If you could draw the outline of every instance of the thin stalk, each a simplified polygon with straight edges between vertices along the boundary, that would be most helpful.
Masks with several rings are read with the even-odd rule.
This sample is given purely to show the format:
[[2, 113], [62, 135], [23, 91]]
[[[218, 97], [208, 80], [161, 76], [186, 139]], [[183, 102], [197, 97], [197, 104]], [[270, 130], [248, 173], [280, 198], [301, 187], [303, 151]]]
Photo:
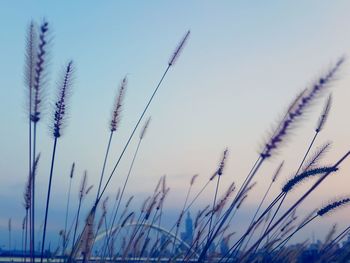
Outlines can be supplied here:
[[213, 203], [211, 217], [210, 215], [209, 226], [208, 231], [207, 242], [209, 241], [210, 235], [209, 233], [211, 232], [212, 220], [214, 213], [215, 206], [218, 192], [220, 181], [221, 176], [220, 175], [216, 175], [218, 176], [216, 187]]
[[27, 248], [28, 232], [28, 224], [29, 210], [31, 209], [26, 209], [25, 230], [25, 234], [24, 249], [24, 262], [26, 262], [27, 252]]
[[114, 214], [113, 219], [109, 228], [109, 230], [106, 235], [106, 249], [109, 245], [110, 239], [111, 238], [113, 229], [118, 212], [124, 192], [134, 165], [141, 143], [142, 139], [140, 139], [138, 143], [137, 147], [133, 156], [133, 158], [129, 168], [128, 173], [123, 186], [121, 194], [119, 198], [117, 206]]
[[97, 201], [100, 193], [101, 188], [104, 175], [106, 164], [108, 157], [110, 149], [112, 139], [114, 132], [112, 131], [111, 130], [108, 142], [104, 159], [103, 164], [102, 170], [101, 172], [99, 184], [97, 193], [96, 197], [96, 201]]
[[40, 262], [42, 263], [43, 261], [45, 244], [46, 232], [47, 223], [49, 206], [51, 191], [52, 180], [54, 168], [54, 164], [56, 152], [57, 140], [59, 138], [55, 137], [54, 142], [52, 155], [50, 173], [49, 178], [49, 182], [47, 196], [46, 204], [45, 215], [43, 231], [42, 243], [41, 250], [41, 258]]
[[[200, 240], [202, 241], [197, 240], [197, 246], [193, 241], [190, 247], [188, 249], [186, 253], [184, 258], [188, 258], [189, 259], [196, 253], [194, 248], [193, 247], [195, 244], [198, 248], [199, 247], [205, 243], [207, 243], [207, 238], [203, 238], [205, 239]], [[206, 228], [210, 221], [210, 218], [209, 218], [204, 225], [201, 232], [204, 232], [205, 227]], [[212, 233], [214, 229], [210, 230], [212, 231], [208, 231], [207, 237]], [[203, 218], [202, 220], [204, 220]], [[189, 254], [190, 253], [192, 254]]]
[[244, 241], [244, 240], [255, 227], [268, 213], [278, 201], [282, 198], [283, 194], [284, 193], [280, 193], [270, 204], [260, 216], [246, 231], [241, 237], [229, 250], [225, 255], [223, 255], [219, 261], [220, 262], [222, 262], [227, 255], [227, 261], [230, 257], [231, 258], [236, 251], [238, 247], [239, 244]]
[[[186, 208], [185, 207], [184, 213], [186, 213], [189, 209], [199, 197], [207, 187], [212, 180], [208, 180], [207, 182], [201, 189], [197, 194]], [[162, 250], [164, 249], [164, 245], [168, 245], [167, 242], [168, 242], [170, 238], [169, 238], [162, 244], [160, 241], [160, 245], [159, 249]], [[170, 232], [176, 227], [177, 223], [176, 221], [170, 229], [169, 232]], [[160, 223], [159, 224], [160, 226]]]
[[[30, 241], [30, 248], [31, 262], [34, 263], [35, 261], [35, 174], [33, 174], [32, 183], [31, 190], [32, 188], [31, 205], [31, 231], [30, 236], [31, 234]], [[37, 122], [34, 122], [33, 127], [33, 152], [32, 156], [36, 156], [36, 147], [37, 127]], [[34, 167], [34, 162], [36, 161], [32, 157], [33, 161], [32, 167]]]
[[24, 240], [25, 226], [25, 218], [24, 218], [22, 226], [21, 241], [21, 251], [23, 255], [24, 247]]
[[156, 210], [156, 212], [154, 214], [153, 218], [149, 227], [148, 228], [147, 234], [146, 235], [144, 244], [140, 254], [138, 258], [137, 262], [141, 260], [142, 257], [147, 245], [148, 245], [147, 240], [148, 240], [151, 228], [155, 222], [157, 214], [158, 214], [158, 210]]
[[79, 198], [79, 202], [78, 207], [76, 218], [74, 230], [73, 234], [72, 247], [72, 251], [73, 251], [75, 243], [77, 228], [78, 228], [78, 224], [80, 212], [82, 202], [82, 198]]
[[136, 224], [136, 228], [132, 234], [132, 235], [129, 241], [125, 251], [124, 250], [123, 256], [123, 260], [125, 260], [125, 256], [126, 257], [129, 250], [134, 240], [140, 229], [142, 229], [142, 226], [145, 220], [146, 216], [143, 216], [141, 223], [140, 224], [141, 215], [142, 215], [141, 213], [138, 219]]
[[[158, 228], [162, 227], [161, 226], [161, 222], [163, 211], [163, 201], [160, 206], [160, 213], [158, 223]], [[158, 241], [159, 235], [159, 231], [157, 231], [156, 241], [157, 239]]]
[[[272, 180], [262, 199], [250, 223], [249, 227], [253, 224], [255, 219], [263, 204], [272, 186], [274, 182], [273, 180]], [[246, 245], [243, 250], [245, 250], [246, 247], [249, 243], [254, 233], [254, 231], [252, 231], [246, 243]], [[243, 242], [241, 242], [238, 248], [238, 251], [240, 248], [243, 244]]]
[[70, 177], [70, 179], [68, 193], [66, 208], [65, 216], [65, 220], [64, 233], [63, 240], [62, 257], [65, 253], [65, 250], [67, 246], [67, 240], [68, 238], [67, 233], [68, 215], [69, 211], [70, 197], [71, 191], [72, 177]]
[[[29, 178], [31, 177], [32, 169], [32, 161], [33, 163], [32, 156], [32, 128], [31, 115], [32, 93], [30, 89], [29, 102], [29, 122], [28, 136], [29, 154], [28, 156], [29, 160], [28, 164], [29, 174]], [[28, 209], [26, 212], [26, 224], [25, 251], [26, 253], [27, 247], [27, 242], [28, 218]], [[31, 234], [32, 218], [32, 205], [34, 204], [31, 204], [29, 208], [29, 219], [30, 228], [29, 230]], [[33, 194], [33, 191], [31, 190], [31, 193], [30, 194], [32, 199]], [[32, 184], [30, 187], [32, 189], [33, 185], [33, 183], [32, 182], [29, 184]], [[26, 255], [24, 258], [24, 262], [26, 262]], [[30, 253], [32, 257], [32, 249], [30, 249], [31, 253]]]
[[[204, 191], [212, 180], [208, 180], [206, 183], [196, 195], [190, 203], [184, 210], [184, 213], [186, 213], [192, 206], [199, 197]], [[170, 228], [169, 232], [170, 232], [176, 227], [177, 223], [176, 221], [175, 224]], [[163, 245], [161, 243], [162, 246], [167, 243], [168, 239]], [[161, 251], [163, 248], [164, 247], [160, 247]]]
[[[31, 118], [32, 110], [32, 106], [33, 72], [33, 55], [34, 57], [33, 50], [34, 41], [33, 37], [34, 27], [33, 23], [31, 23], [30, 35], [28, 41], [29, 47], [28, 51], [29, 67], [28, 86], [29, 94], [28, 117], [28, 170], [29, 178], [31, 177], [32, 169], [32, 162], [34, 162], [33, 158], [32, 157], [32, 122]], [[31, 205], [29, 209], [29, 214], [30, 234], [31, 236], [32, 220], [32, 210]], [[27, 234], [28, 222], [27, 224], [28, 218], [28, 211], [26, 211], [26, 231], [25, 250], [26, 252], [27, 246]], [[31, 253], [31, 259], [32, 257], [32, 249], [30, 249]], [[24, 262], [26, 262], [26, 255], [24, 258]], [[32, 196], [33, 194], [32, 189], [30, 195]], [[35, 159], [35, 154], [34, 157]]]
[[[277, 214], [285, 199], [288, 193], [283, 193], [283, 195], [282, 199], [273, 215], [266, 228], [262, 235], [264, 235], [271, 225]], [[257, 245], [254, 253], [256, 252], [260, 244], [258, 245]]]

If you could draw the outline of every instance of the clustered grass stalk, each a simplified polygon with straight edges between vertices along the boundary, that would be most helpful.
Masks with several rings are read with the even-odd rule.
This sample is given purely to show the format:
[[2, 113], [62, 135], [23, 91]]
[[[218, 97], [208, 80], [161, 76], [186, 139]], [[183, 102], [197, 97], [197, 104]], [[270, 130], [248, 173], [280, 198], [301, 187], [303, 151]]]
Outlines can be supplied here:
[[[161, 196], [159, 200], [157, 207], [156, 205], [156, 210], [154, 214], [153, 218], [148, 228], [147, 235], [146, 235], [144, 244], [141, 252], [139, 256], [140, 260], [141, 259], [146, 249], [146, 248], [150, 242], [148, 241], [150, 241], [149, 237], [151, 229], [155, 224], [157, 220], [157, 218], [159, 218], [158, 225], [158, 229], [160, 229], [160, 219], [162, 215], [162, 209], [165, 199], [167, 195], [170, 190], [170, 188], [166, 188], [165, 183], [165, 177], [161, 178], [162, 183]], [[195, 180], [197, 177], [197, 175], [194, 175], [191, 180], [190, 184], [194, 185]], [[158, 244], [158, 236], [157, 236], [155, 244]], [[150, 254], [152, 253], [152, 251], [155, 247], [154, 245], [153, 247]], [[157, 234], [159, 233], [158, 231]], [[158, 214], [159, 212], [159, 216]]]
[[114, 227], [115, 221], [117, 217], [120, 205], [128, 182], [138, 153], [141, 143], [144, 138], [149, 125], [151, 119], [149, 118], [148, 118], [140, 134], [138, 143], [131, 162], [127, 175], [122, 188], [121, 192], [113, 217], [112, 221], [109, 227], [109, 234], [106, 235], [106, 250], [109, 246], [110, 240], [112, 236], [112, 232]]
[[339, 200], [338, 200], [327, 205], [318, 210], [316, 214], [298, 226], [298, 228], [282, 241], [270, 252], [272, 252], [281, 247], [285, 246], [288, 241], [298, 232], [304, 227], [310, 223], [318, 217], [322, 217], [329, 214], [330, 213], [337, 209], [342, 208], [342, 207], [350, 202], [350, 198], [343, 198]]
[[322, 252], [324, 254], [330, 250], [344, 238], [350, 233], [350, 226], [348, 226], [332, 240], [330, 241], [326, 247], [325, 246]]
[[[319, 186], [332, 172], [332, 170], [330, 170], [320, 177], [313, 186], [301, 196], [274, 224], [265, 232], [263, 236], [258, 239], [250, 249], [242, 255], [241, 260], [242, 260], [249, 255], [249, 254], [266, 236], [283, 221], [283, 219], [287, 216], [298, 206]], [[334, 169], [337, 169], [340, 164], [346, 159], [347, 159], [350, 154], [350, 151], [347, 151], [333, 166]]]
[[223, 154], [223, 158], [222, 159], [219, 167], [217, 173], [217, 181], [216, 188], [215, 192], [214, 197], [212, 208], [212, 212], [210, 216], [209, 223], [208, 234], [207, 238], [207, 242], [209, 241], [209, 237], [210, 237], [209, 233], [211, 232], [212, 219], [215, 211], [216, 200], [219, 188], [220, 180], [223, 173], [223, 169], [225, 164], [225, 161], [227, 157], [228, 150], [226, 149]]
[[[211, 216], [215, 214], [219, 217], [219, 214], [224, 207], [235, 190], [235, 185], [233, 182], [228, 188], [226, 192], [222, 198], [217, 204], [214, 208], [205, 214], [204, 213], [204, 211], [210, 207], [209, 205], [197, 215], [197, 217], [195, 225], [201, 224], [200, 230], [198, 230], [198, 236], [191, 246], [187, 251], [185, 258], [191, 258], [194, 254], [195, 253], [191, 250], [194, 246], [196, 247], [195, 251], [199, 247], [203, 245], [208, 241], [208, 236], [212, 235], [212, 231], [206, 231], [208, 232], [206, 236], [200, 242], [200, 236], [204, 233], [206, 228], [209, 224]], [[241, 199], [237, 205], [237, 209], [236, 210], [232, 215], [231, 219], [229, 221], [231, 221], [235, 213], [239, 208], [247, 197], [248, 193], [254, 186], [251, 186], [246, 192], [246, 193], [242, 199]], [[223, 236], [228, 227], [230, 223], [231, 222], [228, 222], [227, 226], [222, 230], [218, 234], [218, 236]], [[198, 222], [201, 215], [206, 215], [201, 219], [201, 222]], [[209, 219], [204, 223], [203, 222], [208, 215]], [[216, 222], [219, 222], [221, 218], [217, 218]], [[220, 237], [219, 240], [221, 239]]]
[[[317, 168], [310, 170], [308, 170], [294, 177], [293, 177], [288, 181], [286, 183], [282, 188], [281, 192], [270, 204], [260, 216], [254, 223], [255, 224], [250, 225], [244, 235], [242, 235], [240, 239], [233, 245], [227, 254], [231, 253], [229, 257], [229, 258], [233, 255], [236, 250], [237, 253], [237, 249], [241, 242], [243, 242], [245, 238], [249, 235], [250, 232], [254, 230], [256, 225], [260, 223], [263, 218], [271, 212], [271, 210], [276, 203], [287, 193], [293, 189], [296, 185], [300, 184], [303, 180], [307, 179], [311, 176], [315, 176], [316, 175], [330, 173], [328, 174], [335, 172], [339, 168], [333, 167], [323, 167], [321, 168]], [[265, 230], [261, 236], [265, 236], [267, 231]], [[270, 228], [265, 228], [268, 229]], [[224, 257], [226, 256], [225, 254]]]
[[[256, 212], [255, 212], [251, 221], [249, 225], [249, 227], [251, 227], [262, 206], [270, 191], [272, 186], [276, 181], [281, 172], [281, 170], [284, 164], [284, 161], [282, 161], [276, 170], [268, 187], [266, 191], [257, 208]], [[251, 231], [251, 233], [246, 243], [246, 247], [248, 245], [254, 233], [254, 231]], [[241, 242], [237, 249], [238, 252], [241, 246], [242, 246], [243, 242]], [[242, 249], [245, 250], [245, 249], [246, 248]]]
[[154, 98], [163, 81], [169, 70], [175, 63], [183, 49], [185, 44], [187, 41], [190, 34], [190, 31], [188, 31], [185, 36], [181, 41], [174, 53], [171, 57], [165, 70], [155, 89], [152, 94], [147, 103], [136, 124], [129, 137], [116, 163], [113, 168], [111, 173], [106, 182], [98, 198], [97, 199], [97, 203], [101, 198], [106, 190], [115, 172], [115, 171], [119, 164], [135, 133], [146, 112]]
[[[331, 107], [332, 98], [330, 94], [326, 102], [323, 110], [318, 121], [317, 125], [315, 129], [315, 133], [311, 140], [311, 141], [307, 149], [299, 166], [295, 174], [295, 176], [298, 174], [311, 150], [316, 140], [316, 139], [323, 128], [328, 117], [329, 112]], [[265, 231], [268, 229], [275, 218], [278, 212], [286, 198], [288, 193], [288, 191], [286, 191], [280, 203], [274, 213]], [[255, 250], [257, 250], [259, 246], [260, 245], [258, 245]]]
[[[216, 170], [210, 177], [208, 181], [205, 183], [192, 200], [186, 207], [187, 208], [183, 209], [183, 214], [187, 212], [193, 205], [203, 193], [211, 182], [216, 178], [218, 170]], [[160, 249], [162, 252], [165, 248], [165, 245], [170, 245], [167, 243], [171, 241], [170, 238], [163, 244], [161, 244]], [[174, 230], [177, 226], [178, 220], [176, 220], [176, 221], [172, 226], [169, 231], [170, 232]], [[164, 186], [163, 188], [165, 188]], [[160, 224], [159, 225], [160, 227]]]
[[105, 230], [106, 232], [108, 227], [107, 224], [107, 203], [109, 199], [109, 196], [107, 196], [104, 200], [101, 207], [102, 213], [98, 222], [94, 236], [93, 240], [92, 245], [95, 243], [97, 236], [103, 225], [105, 226]]
[[[190, 31], [189, 30], [181, 41], [173, 54], [170, 58], [168, 62], [168, 64], [161, 78], [156, 86], [156, 87], [143, 110], [130, 135], [111, 172], [101, 191], [100, 190], [100, 194], [96, 199], [96, 201], [93, 207], [90, 212], [91, 213], [96, 210], [96, 206], [97, 207], [99, 202], [103, 196], [116, 170], [129, 145], [139, 125], [147, 111], [155, 96], [167, 74], [170, 69], [175, 63], [183, 49], [189, 37], [190, 33]], [[74, 252], [73, 250], [71, 254]]]
[[[216, 233], [222, 228], [229, 215], [232, 211], [236, 202], [237, 204], [237, 199], [241, 197], [242, 191], [247, 187], [258, 171], [266, 159], [270, 158], [272, 154], [274, 154], [281, 144], [286, 140], [286, 136], [289, 135], [291, 129], [295, 127], [297, 123], [305, 113], [305, 112], [320, 95], [329, 87], [329, 83], [334, 79], [335, 75], [343, 63], [345, 58], [340, 58], [333, 67], [316, 82], [314, 84], [311, 88], [303, 91], [294, 99], [283, 118], [264, 147], [259, 157], [248, 174], [243, 184], [237, 194], [232, 204], [228, 209], [225, 216], [216, 229]], [[201, 256], [201, 261], [213, 240], [213, 238], [203, 250]], [[214, 239], [216, 235], [214, 233]]]
[[[30, 120], [33, 124], [29, 124], [29, 147], [32, 151], [28, 158], [31, 159], [32, 166], [34, 166], [34, 159], [36, 155], [37, 133], [37, 125], [41, 118], [41, 114], [43, 94], [46, 84], [47, 61], [48, 35], [49, 27], [45, 19], [37, 30], [33, 23], [30, 25], [27, 48], [26, 78], [27, 80], [29, 91], [29, 102], [30, 112], [29, 110]], [[35, 175], [32, 179], [31, 193], [30, 224], [30, 250], [31, 262], [35, 262], [35, 186]]]
[[[25, 241], [25, 247], [24, 252], [26, 255], [27, 245], [28, 219], [30, 224], [30, 236], [32, 232], [32, 211], [31, 207], [32, 187], [33, 184], [32, 179], [32, 123], [31, 119], [32, 109], [32, 96], [33, 92], [35, 67], [36, 51], [37, 39], [35, 26], [32, 20], [27, 30], [26, 47], [25, 75], [25, 81], [26, 87], [28, 91], [28, 160], [28, 183], [26, 191], [25, 203], [26, 217], [25, 228], [26, 226]], [[26, 261], [26, 256], [23, 260]], [[31, 251], [32, 254], [32, 248]]]

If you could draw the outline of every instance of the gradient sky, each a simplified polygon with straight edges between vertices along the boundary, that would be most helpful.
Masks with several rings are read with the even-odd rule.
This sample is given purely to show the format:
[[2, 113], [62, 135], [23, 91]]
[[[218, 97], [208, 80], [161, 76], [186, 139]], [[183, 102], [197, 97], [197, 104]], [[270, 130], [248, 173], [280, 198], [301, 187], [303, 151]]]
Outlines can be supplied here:
[[[171, 193], [167, 203], [168, 214], [175, 214], [180, 208], [191, 176], [196, 173], [201, 174], [194, 190], [198, 190], [215, 169], [225, 147], [229, 148], [230, 153], [222, 184], [222, 193], [232, 180], [240, 184], [250, 168], [267, 133], [297, 92], [306, 87], [329, 67], [339, 56], [350, 54], [350, 2], [321, 0], [299, 1], [85, 1], [4, 1], [0, 3], [1, 102], [0, 107], [0, 155], [1, 179], [0, 190], [0, 246], [6, 245], [7, 220], [11, 217], [15, 228], [19, 229], [24, 213], [22, 198], [27, 171], [27, 128], [23, 74], [26, 29], [31, 19], [40, 22], [44, 17], [49, 21], [53, 32], [50, 59], [50, 84], [47, 93], [47, 108], [45, 117], [39, 126], [38, 149], [42, 156], [37, 177], [39, 206], [43, 205], [48, 178], [52, 139], [50, 135], [50, 104], [59, 70], [71, 58], [76, 64], [76, 79], [69, 109], [69, 121], [64, 135], [59, 141], [52, 199], [52, 211], [49, 217], [49, 228], [51, 237], [61, 228], [70, 166], [74, 160], [77, 168], [74, 183], [74, 199], [84, 170], [88, 170], [89, 182], [96, 186], [108, 137], [108, 124], [114, 97], [121, 79], [128, 73], [129, 85], [126, 95], [120, 129], [114, 139], [107, 171], [111, 169], [140, 113], [166, 66], [169, 57], [186, 30], [191, 29], [191, 36], [187, 46], [176, 64], [171, 70], [147, 115], [152, 117], [152, 122], [141, 149], [127, 191], [127, 196], [134, 194], [136, 208], [153, 189], [161, 175], [166, 174]], [[281, 160], [286, 160], [286, 168], [274, 191], [292, 174], [301, 158], [310, 139], [324, 100], [319, 100], [276, 157], [266, 164], [257, 177], [259, 184], [247, 202], [239, 219], [247, 219], [270, 180], [271, 173]], [[327, 126], [318, 139], [317, 146], [330, 139], [334, 146], [323, 162], [330, 165], [349, 149], [350, 69], [347, 63], [331, 87], [334, 103]], [[337, 174], [328, 179], [299, 209], [304, 213], [344, 194], [350, 194], [350, 159]], [[308, 227], [296, 240], [308, 237], [315, 231], [316, 238], [322, 238], [332, 223], [339, 222], [339, 230], [349, 223], [349, 207]], [[133, 140], [108, 190], [112, 196], [125, 177], [137, 140]], [[197, 209], [213, 198], [213, 185], [198, 203]], [[306, 183], [288, 197], [287, 203], [295, 199], [310, 183]], [[37, 216], [42, 218], [42, 208]]]

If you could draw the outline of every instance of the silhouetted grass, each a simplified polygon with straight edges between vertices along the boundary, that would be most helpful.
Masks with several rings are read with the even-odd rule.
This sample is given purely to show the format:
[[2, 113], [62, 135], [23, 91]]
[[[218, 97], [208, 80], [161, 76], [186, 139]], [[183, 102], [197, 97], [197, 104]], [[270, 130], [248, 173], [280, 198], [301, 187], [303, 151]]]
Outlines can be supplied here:
[[[324, 144], [309, 156], [320, 133], [325, 127], [332, 103], [332, 97], [328, 94], [336, 75], [344, 62], [344, 58], [340, 58], [336, 63], [308, 88], [297, 94], [288, 107], [282, 118], [263, 145], [256, 160], [240, 186], [233, 181], [222, 195], [220, 182], [227, 159], [227, 148], [224, 152], [218, 167], [201, 188], [193, 194], [193, 186], [198, 175], [193, 176], [183, 195], [181, 208], [172, 227], [163, 229], [164, 208], [170, 189], [166, 184], [166, 175], [160, 178], [153, 191], [143, 202], [138, 212], [132, 209], [131, 202], [137, 197], [132, 193], [128, 193], [129, 198], [125, 199], [128, 184], [150, 121], [149, 118], [142, 129], [125, 179], [118, 190], [111, 210], [107, 204], [109, 198], [105, 193], [115, 175], [116, 171], [138, 128], [163, 81], [179, 57], [189, 37], [189, 30], [182, 39], [166, 64], [165, 70], [142, 110], [113, 166], [109, 167], [108, 161], [114, 134], [120, 127], [121, 112], [127, 85], [127, 77], [121, 81], [112, 112], [109, 128], [109, 135], [93, 204], [89, 204], [87, 216], [83, 207], [86, 196], [94, 187], [87, 187], [87, 170], [83, 175], [78, 197], [78, 202], [71, 225], [69, 223], [71, 187], [75, 164], [72, 165], [70, 176], [61, 180], [69, 179], [64, 225], [59, 234], [59, 242], [62, 246], [61, 260], [65, 262], [114, 261], [153, 262], [165, 259], [170, 262], [178, 260], [186, 262], [238, 262], [271, 261], [284, 262], [298, 259], [307, 248], [307, 241], [291, 248], [286, 246], [289, 240], [317, 218], [326, 215], [350, 202], [348, 197], [331, 203], [317, 210], [299, 222], [300, 215], [296, 210], [330, 175], [340, 169], [340, 164], [348, 158], [350, 151], [341, 156], [333, 165], [319, 165], [320, 160], [331, 144]], [[33, 22], [28, 26], [26, 45], [25, 82], [28, 99], [29, 120], [28, 139], [29, 157], [28, 175], [24, 193], [24, 204], [25, 214], [22, 225], [22, 249], [26, 259], [27, 242], [29, 241], [31, 262], [35, 262], [35, 227], [38, 221], [35, 216], [35, 178], [39, 157], [36, 153], [37, 137], [37, 125], [41, 118], [43, 108], [47, 99], [44, 95], [48, 80], [47, 68], [48, 30], [48, 23], [44, 20], [39, 27]], [[279, 149], [288, 143], [293, 131], [298, 128], [312, 106], [324, 95], [328, 96], [305, 152], [295, 167], [296, 171], [285, 182], [279, 192], [269, 204], [265, 203], [278, 178], [282, 176], [283, 161], [269, 180], [269, 184], [254, 208], [252, 218], [248, 220], [246, 228], [238, 229], [232, 222], [245, 205], [249, 197], [259, 182], [258, 174], [266, 161], [279, 155]], [[73, 63], [68, 62], [59, 82], [51, 127], [53, 138], [53, 146], [47, 192], [41, 242], [41, 262], [50, 257], [45, 251], [47, 247], [46, 236], [50, 206], [51, 191], [54, 187], [53, 178], [57, 144], [65, 125], [68, 95], [72, 85]], [[318, 260], [333, 259], [342, 260], [349, 255], [350, 249], [338, 252], [339, 243], [349, 231], [349, 226], [337, 235], [335, 224], [318, 250]], [[215, 190], [210, 199], [210, 203], [197, 212], [190, 237], [182, 236], [179, 231], [186, 224], [185, 215], [203, 195], [211, 195], [207, 189], [211, 182]], [[298, 197], [293, 190], [306, 180], [314, 180], [314, 184]], [[12, 224], [11, 218], [8, 223], [8, 247], [12, 246]], [[289, 206], [284, 202], [288, 194], [296, 198]], [[105, 178], [106, 169], [110, 169], [109, 177]], [[60, 246], [51, 257], [57, 257]], [[223, 246], [227, 249], [218, 252], [217, 248]], [[279, 216], [278, 212], [283, 208], [284, 213]]]

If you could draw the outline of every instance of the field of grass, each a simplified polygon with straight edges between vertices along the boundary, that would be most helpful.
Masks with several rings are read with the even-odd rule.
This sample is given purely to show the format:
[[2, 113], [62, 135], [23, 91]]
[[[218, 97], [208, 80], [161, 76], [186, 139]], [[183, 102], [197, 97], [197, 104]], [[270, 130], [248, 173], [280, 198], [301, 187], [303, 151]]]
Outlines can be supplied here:
[[[62, 200], [66, 206], [62, 229], [58, 234], [59, 246], [54, 248], [47, 236], [52, 198], [51, 193], [56, 184], [55, 164], [57, 153], [66, 150], [59, 147], [64, 135], [71, 96], [75, 79], [75, 64], [73, 60], [67, 62], [59, 73], [59, 81], [55, 83], [57, 90], [52, 109], [50, 130], [52, 145], [45, 203], [45, 215], [43, 220], [36, 215], [37, 208], [36, 175], [42, 157], [37, 148], [42, 111], [48, 102], [45, 90], [49, 81], [50, 65], [48, 58], [51, 46], [50, 23], [44, 21], [38, 24], [32, 21], [27, 28], [25, 59], [25, 80], [27, 104], [26, 108], [28, 127], [28, 145], [28, 174], [24, 193], [21, 249], [11, 252], [12, 220], [8, 222], [9, 251], [3, 254], [2, 261], [38, 262], [48, 261], [75, 262], [282, 262], [350, 262], [350, 243], [343, 243], [350, 233], [350, 227], [338, 230], [335, 225], [329, 227], [329, 235], [316, 246], [308, 240], [299, 244], [288, 243], [293, 236], [302, 232], [305, 226], [312, 224], [340, 209], [347, 209], [350, 197], [339, 197], [323, 206], [304, 214], [298, 208], [322, 184], [326, 184], [328, 177], [341, 172], [341, 164], [348, 161], [350, 150], [344, 153], [332, 164], [322, 164], [332, 143], [327, 142], [318, 146], [317, 139], [327, 125], [327, 120], [333, 104], [331, 92], [346, 57], [341, 57], [305, 89], [297, 93], [265, 140], [242, 184], [233, 183], [223, 190], [221, 181], [231, 149], [224, 149], [216, 168], [204, 185], [199, 186], [200, 191], [194, 191], [198, 175], [193, 175], [181, 194], [184, 200], [176, 200], [182, 207], [170, 228], [164, 224], [166, 202], [175, 202], [168, 199], [170, 187], [165, 176], [161, 177], [138, 211], [130, 206], [135, 197], [126, 193], [129, 180], [133, 175], [133, 168], [138, 159], [148, 128], [152, 123], [151, 118], [147, 116], [149, 108], [166, 78], [181, 57], [190, 36], [190, 31], [186, 32], [165, 65], [163, 73], [153, 91], [145, 101], [145, 106], [123, 147], [118, 158], [111, 160], [110, 152], [113, 140], [119, 130], [121, 117], [128, 86], [128, 75], [122, 77], [115, 97], [106, 138], [106, 147], [99, 176], [99, 185], [88, 185], [87, 171], [82, 175], [80, 189], [72, 189], [72, 180], [76, 179], [74, 159], [69, 174], [63, 178], [69, 183], [66, 200]], [[259, 173], [268, 160], [279, 155], [279, 151], [307, 118], [307, 112], [318, 103], [324, 103], [312, 135], [300, 161], [294, 164], [294, 171], [285, 171], [283, 160], [269, 177], [259, 178]], [[245, 224], [245, 228], [237, 230], [233, 221], [241, 211], [248, 197], [255, 189], [260, 180], [269, 180], [269, 184], [262, 196], [262, 200], [257, 200], [250, 219]], [[132, 141], [137, 141], [137, 146], [132, 156], [126, 178], [112, 196], [106, 194], [106, 190], [115, 176], [118, 167]], [[209, 195], [211, 201], [195, 213], [192, 220], [189, 215], [199, 198]], [[306, 181], [313, 182], [302, 194], [296, 195], [294, 190]], [[73, 194], [79, 196], [76, 211], [71, 203]], [[94, 204], [85, 204], [87, 195], [94, 196]], [[284, 173], [289, 173], [281, 187], [277, 184]], [[215, 188], [214, 195], [208, 192], [210, 185]], [[293, 195], [292, 203], [286, 203], [286, 198]], [[273, 196], [273, 188], [279, 189], [279, 194]], [[108, 168], [109, 161], [115, 162]], [[44, 221], [41, 228], [38, 223]]]

